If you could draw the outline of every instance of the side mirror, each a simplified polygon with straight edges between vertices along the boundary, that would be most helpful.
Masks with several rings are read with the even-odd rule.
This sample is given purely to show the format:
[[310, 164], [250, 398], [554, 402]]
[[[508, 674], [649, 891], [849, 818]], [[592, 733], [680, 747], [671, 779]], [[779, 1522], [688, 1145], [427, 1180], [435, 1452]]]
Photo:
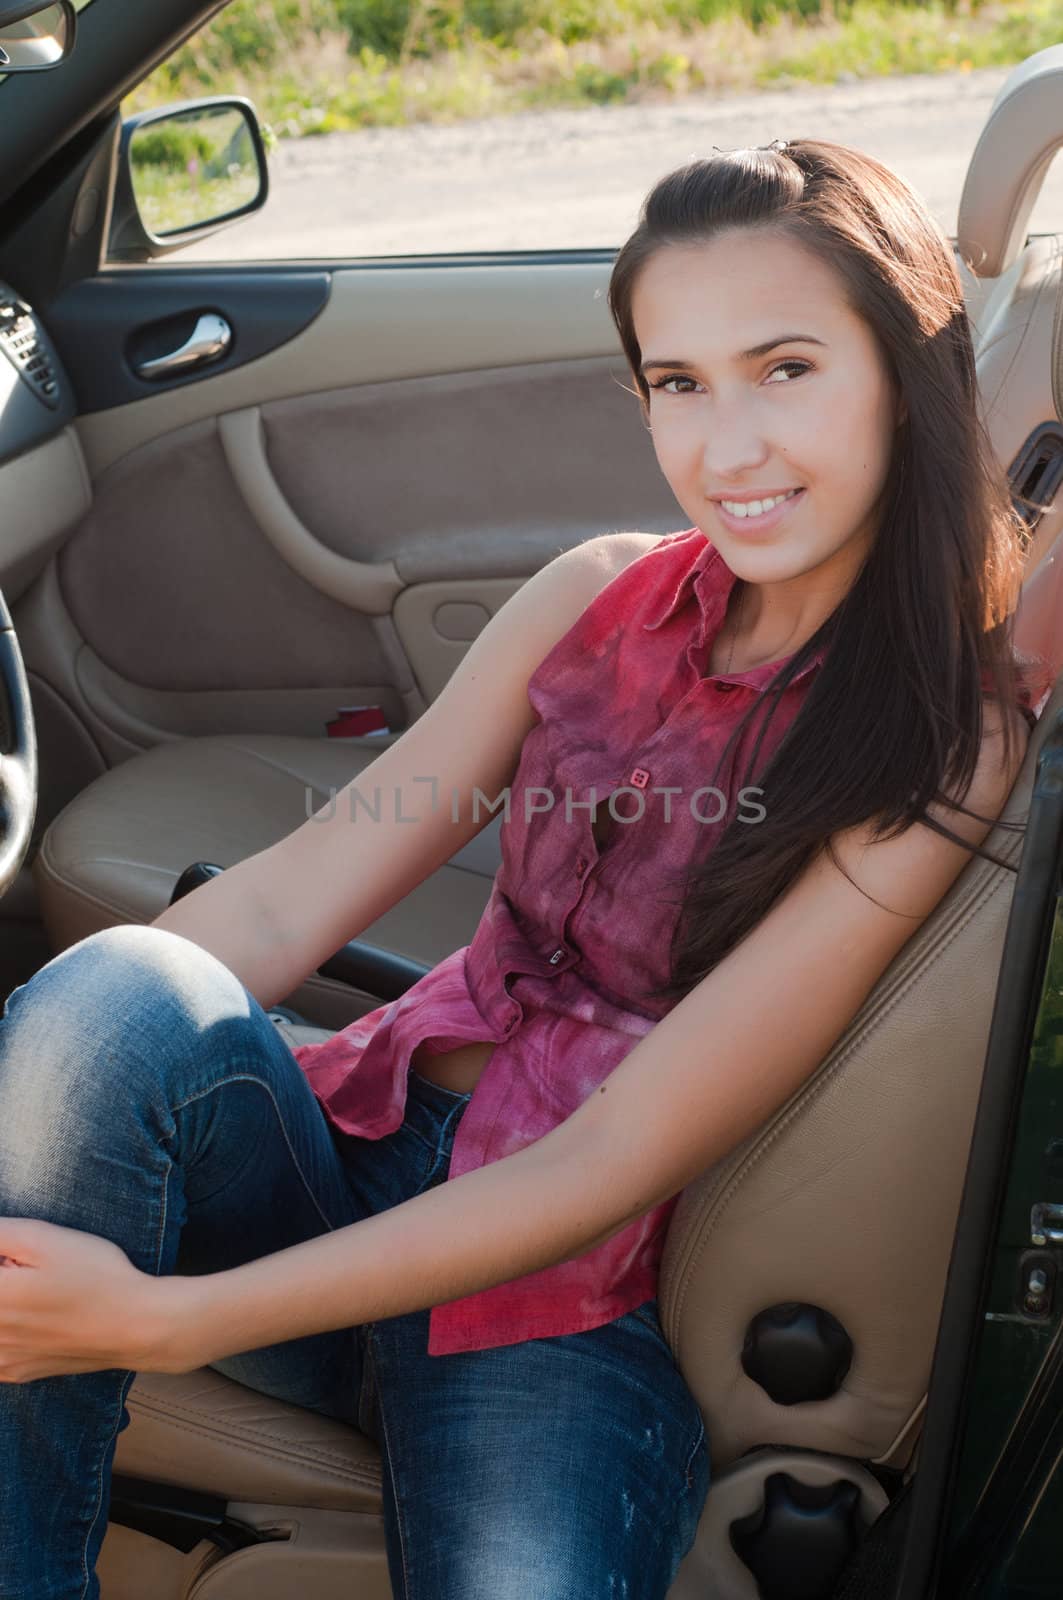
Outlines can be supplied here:
[[56, 0], [42, 7], [40, 0], [0, 0], [0, 73], [7, 74], [46, 70], [59, 65], [72, 51], [76, 36], [77, 20], [72, 0]]
[[240, 97], [212, 97], [134, 115], [123, 122], [108, 252], [108, 260], [141, 262], [174, 252], [263, 207], [268, 194], [268, 175], [264, 141], [253, 104]]

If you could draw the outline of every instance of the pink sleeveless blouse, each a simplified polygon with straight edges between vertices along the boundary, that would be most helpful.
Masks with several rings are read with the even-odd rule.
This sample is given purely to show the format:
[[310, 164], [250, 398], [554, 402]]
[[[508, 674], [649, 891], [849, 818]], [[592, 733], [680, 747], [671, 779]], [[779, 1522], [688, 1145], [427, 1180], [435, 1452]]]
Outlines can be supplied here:
[[[710, 674], [705, 668], [735, 577], [705, 534], [696, 527], [668, 535], [605, 586], [530, 676], [527, 693], [538, 719], [525, 738], [500, 832], [502, 859], [488, 903], [471, 943], [448, 956], [398, 999], [382, 1005], [327, 1039], [294, 1052], [328, 1118], [342, 1131], [375, 1140], [396, 1130], [403, 1122], [410, 1057], [421, 1042], [435, 1055], [474, 1040], [496, 1044], [456, 1130], [448, 1181], [530, 1145], [571, 1115], [671, 1007], [646, 991], [667, 982], [670, 939], [680, 910], [674, 884], [695, 857], [703, 859], [739, 805], [750, 821], [761, 791], [741, 797], [734, 785], [746, 769], [763, 717], [755, 715], [717, 773], [717, 763], [736, 723], [791, 656], [744, 671]], [[659, 1262], [677, 1195], [580, 1256], [431, 1309], [428, 1352], [439, 1355], [586, 1330], [617, 1318], [656, 1294]], [[759, 775], [797, 714], [822, 660], [822, 649], [784, 690], [759, 752]], [[595, 803], [613, 818], [600, 850], [591, 831]]]

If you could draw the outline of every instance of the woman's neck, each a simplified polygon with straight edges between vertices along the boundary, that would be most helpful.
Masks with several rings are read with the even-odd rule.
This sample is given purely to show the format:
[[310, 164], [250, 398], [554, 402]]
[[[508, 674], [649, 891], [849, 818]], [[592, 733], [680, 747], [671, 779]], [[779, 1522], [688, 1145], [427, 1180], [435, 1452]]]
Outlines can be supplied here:
[[854, 539], [842, 546], [831, 558], [795, 578], [776, 583], [758, 583], [736, 578], [729, 595], [726, 613], [711, 650], [710, 673], [741, 672], [790, 657], [815, 634], [848, 593], [866, 556], [865, 541]]
[[770, 606], [761, 605], [759, 615], [750, 620], [750, 614], [763, 596], [757, 594], [759, 586], [744, 583], [738, 579], [732, 589], [725, 619], [718, 632], [711, 653], [711, 671], [720, 673], [749, 671], [762, 665], [786, 659], [794, 653], [811, 637], [834, 608], [830, 607], [810, 623], [807, 613], [792, 620], [777, 616]]

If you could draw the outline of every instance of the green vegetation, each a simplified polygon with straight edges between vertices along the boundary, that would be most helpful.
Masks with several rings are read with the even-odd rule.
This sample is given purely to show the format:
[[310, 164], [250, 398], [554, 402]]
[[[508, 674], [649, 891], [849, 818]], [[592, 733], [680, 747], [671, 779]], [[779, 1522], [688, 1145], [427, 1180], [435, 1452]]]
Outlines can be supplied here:
[[191, 161], [209, 162], [214, 154], [214, 142], [202, 131], [194, 127], [183, 127], [174, 123], [164, 123], [157, 126], [149, 126], [138, 130], [131, 144], [130, 153], [134, 169], [151, 165], [170, 171], [186, 171]]
[[542, 107], [659, 99], [698, 90], [753, 88], [881, 75], [1009, 65], [1063, 38], [1063, 0], [683, 0], [235, 0], [140, 86], [126, 109], [141, 109], [174, 100], [224, 92], [248, 94], [279, 136], [429, 120], [438, 121]]

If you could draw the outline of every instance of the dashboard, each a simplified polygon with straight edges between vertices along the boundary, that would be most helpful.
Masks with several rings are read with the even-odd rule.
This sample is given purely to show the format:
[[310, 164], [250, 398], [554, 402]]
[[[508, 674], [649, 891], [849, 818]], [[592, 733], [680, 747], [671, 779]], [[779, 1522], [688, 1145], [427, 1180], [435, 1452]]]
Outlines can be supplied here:
[[31, 307], [8, 285], [0, 281], [0, 350], [4, 358], [0, 363], [0, 464], [53, 436], [74, 419], [76, 408], [73, 390], [49, 336]]
[[9, 285], [0, 282], [0, 591], [12, 603], [28, 586], [72, 528], [91, 507], [91, 482], [73, 423], [78, 410], [74, 390], [48, 334], [33, 310]]

